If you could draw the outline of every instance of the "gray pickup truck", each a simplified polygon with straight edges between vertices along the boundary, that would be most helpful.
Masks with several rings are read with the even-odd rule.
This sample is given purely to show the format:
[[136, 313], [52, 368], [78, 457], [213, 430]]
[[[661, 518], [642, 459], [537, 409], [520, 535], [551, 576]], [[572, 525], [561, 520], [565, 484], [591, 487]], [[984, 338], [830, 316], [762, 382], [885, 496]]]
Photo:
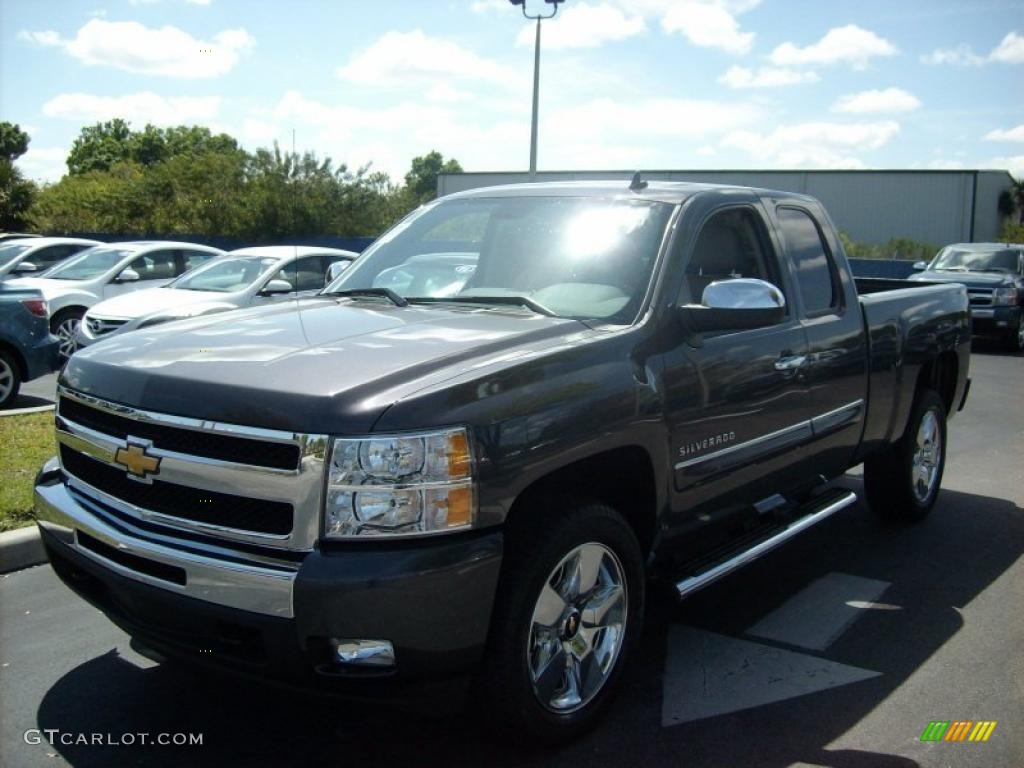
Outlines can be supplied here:
[[649, 579], [661, 579], [686, 596], [856, 501], [853, 493], [829, 482], [864, 462], [867, 496], [877, 514], [900, 521], [922, 520], [936, 503], [946, 455], [946, 423], [966, 399], [971, 328], [964, 286], [854, 280], [827, 213], [812, 198], [783, 192], [694, 184], [649, 184], [634, 182], [543, 184], [483, 189], [447, 197], [420, 208], [384, 235], [316, 298], [146, 328], [76, 353], [61, 374], [56, 425], [59, 454], [37, 476], [36, 511], [52, 566], [64, 581], [128, 632], [141, 652], [353, 697], [399, 699], [465, 687], [492, 722], [547, 740], [570, 736], [589, 726], [607, 706], [641, 628]]

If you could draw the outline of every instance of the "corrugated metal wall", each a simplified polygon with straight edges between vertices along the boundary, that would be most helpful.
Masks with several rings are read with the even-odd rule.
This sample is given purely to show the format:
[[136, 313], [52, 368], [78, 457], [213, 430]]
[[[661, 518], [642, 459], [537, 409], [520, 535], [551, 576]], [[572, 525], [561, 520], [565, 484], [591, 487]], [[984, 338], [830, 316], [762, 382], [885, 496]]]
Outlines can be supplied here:
[[[826, 206], [837, 225], [855, 240], [866, 243], [884, 243], [893, 238], [904, 237], [938, 246], [954, 242], [995, 240], [1001, 228], [996, 203], [1000, 191], [1009, 187], [1012, 179], [1008, 173], [997, 171], [644, 171], [644, 177], [651, 180], [694, 181], [741, 185], [799, 192], [815, 196]], [[527, 173], [466, 173], [439, 176], [438, 193], [442, 195], [473, 188], [529, 181]], [[612, 179], [630, 179], [632, 172], [582, 172], [538, 172], [537, 181]]]

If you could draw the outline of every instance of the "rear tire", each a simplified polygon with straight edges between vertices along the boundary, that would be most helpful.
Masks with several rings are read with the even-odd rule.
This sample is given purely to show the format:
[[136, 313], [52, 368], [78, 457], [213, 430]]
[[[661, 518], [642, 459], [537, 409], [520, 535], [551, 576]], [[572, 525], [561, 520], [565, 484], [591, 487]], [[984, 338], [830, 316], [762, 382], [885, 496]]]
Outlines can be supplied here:
[[640, 633], [643, 619], [645, 576], [641, 549], [631, 528], [615, 510], [601, 503], [568, 503], [564, 511], [554, 510], [527, 530], [510, 530], [506, 536], [505, 561], [496, 599], [484, 667], [476, 684], [480, 710], [491, 725], [521, 741], [527, 736], [545, 744], [572, 738], [594, 725], [609, 704], [630, 652]]
[[917, 394], [904, 435], [896, 443], [866, 460], [864, 471], [865, 489], [869, 505], [875, 514], [884, 519], [902, 522], [916, 522], [924, 519], [934, 507], [941, 485], [945, 462], [947, 437], [946, 408], [940, 396], [934, 390], [921, 390]]
[[18, 395], [21, 383], [20, 370], [14, 358], [7, 352], [0, 350], [0, 410], [12, 406]]

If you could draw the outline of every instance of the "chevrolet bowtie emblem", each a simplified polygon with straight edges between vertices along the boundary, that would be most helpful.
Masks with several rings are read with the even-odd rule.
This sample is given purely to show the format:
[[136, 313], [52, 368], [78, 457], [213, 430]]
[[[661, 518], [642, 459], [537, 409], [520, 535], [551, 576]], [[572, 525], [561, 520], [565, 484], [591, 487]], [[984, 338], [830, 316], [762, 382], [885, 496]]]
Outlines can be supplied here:
[[150, 456], [146, 453], [146, 446], [133, 443], [129, 443], [126, 448], [118, 448], [115, 454], [115, 462], [125, 467], [130, 474], [144, 479], [148, 474], [158, 474], [161, 458]]

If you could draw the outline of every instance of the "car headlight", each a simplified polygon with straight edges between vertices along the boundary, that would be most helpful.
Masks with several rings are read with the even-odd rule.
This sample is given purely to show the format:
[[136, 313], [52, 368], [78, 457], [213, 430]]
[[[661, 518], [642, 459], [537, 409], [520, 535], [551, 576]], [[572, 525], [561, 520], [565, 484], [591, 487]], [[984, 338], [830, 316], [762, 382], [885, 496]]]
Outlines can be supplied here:
[[1017, 290], [1015, 286], [1011, 285], [998, 286], [994, 291], [992, 300], [994, 305], [1013, 305], [1017, 303]]
[[476, 505], [472, 463], [467, 432], [460, 428], [429, 433], [374, 436], [360, 439], [338, 438], [333, 441], [324, 509], [324, 536], [329, 539], [344, 539], [365, 536], [395, 536], [437, 534], [472, 527]]

